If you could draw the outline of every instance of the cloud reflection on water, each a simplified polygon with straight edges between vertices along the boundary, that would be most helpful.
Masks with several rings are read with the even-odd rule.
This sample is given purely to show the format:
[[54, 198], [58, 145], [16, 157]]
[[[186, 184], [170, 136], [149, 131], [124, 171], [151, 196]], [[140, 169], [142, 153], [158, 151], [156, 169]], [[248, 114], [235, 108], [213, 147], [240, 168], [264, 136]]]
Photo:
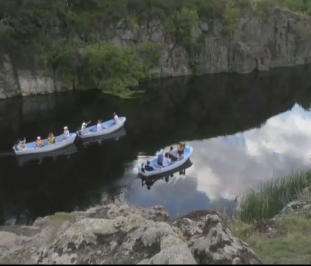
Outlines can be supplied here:
[[225, 198], [229, 198], [236, 194], [244, 193], [248, 188], [258, 185], [259, 183], [280, 175], [307, 168], [310, 164], [311, 142], [311, 113], [305, 111], [296, 104], [293, 109], [278, 116], [271, 118], [260, 128], [237, 134], [227, 137], [220, 137], [207, 140], [190, 142], [195, 151], [192, 157], [194, 165], [192, 170], [196, 175], [198, 179], [198, 190], [205, 192], [212, 199]]
[[[244, 193], [247, 189], [271, 178], [297, 170], [305, 169], [310, 165], [311, 143], [311, 113], [303, 110], [300, 106], [295, 105], [292, 110], [271, 118], [261, 127], [230, 136], [187, 142], [195, 149], [192, 158], [193, 165], [186, 170], [186, 177], [175, 175], [167, 184], [161, 180], [155, 183], [150, 190], [142, 187], [139, 179], [134, 180], [126, 194], [126, 198], [129, 203], [144, 206], [150, 206], [162, 203], [172, 214], [178, 212], [182, 215], [190, 211], [205, 208], [211, 208], [225, 204], [232, 200], [234, 195]], [[180, 206], [180, 210], [172, 210], [178, 208], [175, 206]]]

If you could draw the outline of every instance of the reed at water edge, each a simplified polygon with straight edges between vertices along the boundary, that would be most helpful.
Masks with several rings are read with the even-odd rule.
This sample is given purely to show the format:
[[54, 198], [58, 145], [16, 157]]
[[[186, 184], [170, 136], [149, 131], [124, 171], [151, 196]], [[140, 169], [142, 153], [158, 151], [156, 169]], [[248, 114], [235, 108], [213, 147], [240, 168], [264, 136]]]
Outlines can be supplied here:
[[304, 188], [309, 187], [311, 183], [311, 170], [303, 172], [294, 172], [290, 175], [278, 177], [266, 182], [258, 189], [252, 189], [239, 199], [239, 205], [236, 214], [238, 219], [246, 223], [252, 223], [259, 220], [272, 218], [276, 215], [290, 202], [299, 198]]

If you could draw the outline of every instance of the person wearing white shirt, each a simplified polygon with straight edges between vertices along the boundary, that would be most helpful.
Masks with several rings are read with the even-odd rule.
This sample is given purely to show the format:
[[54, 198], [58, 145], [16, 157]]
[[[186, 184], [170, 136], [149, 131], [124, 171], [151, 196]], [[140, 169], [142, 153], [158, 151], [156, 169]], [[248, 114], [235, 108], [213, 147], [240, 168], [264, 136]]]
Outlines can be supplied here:
[[70, 135], [70, 133], [67, 126], [65, 126], [64, 129], [63, 136], [64, 138], [68, 138]]
[[102, 120], [98, 120], [97, 123], [97, 132], [102, 130], [105, 129], [101, 124]]
[[117, 114], [114, 112], [113, 115], [113, 119], [115, 124], [119, 123], [119, 119]]
[[167, 152], [166, 152], [163, 159], [163, 167], [169, 166], [171, 162], [171, 161]]
[[23, 139], [25, 140], [18, 140], [17, 145], [15, 146], [17, 150], [24, 150], [26, 147], [26, 138]]
[[91, 123], [91, 121], [90, 121], [86, 123], [84, 121], [82, 124], [81, 129], [81, 133], [83, 133], [83, 132], [86, 128], [89, 123]]

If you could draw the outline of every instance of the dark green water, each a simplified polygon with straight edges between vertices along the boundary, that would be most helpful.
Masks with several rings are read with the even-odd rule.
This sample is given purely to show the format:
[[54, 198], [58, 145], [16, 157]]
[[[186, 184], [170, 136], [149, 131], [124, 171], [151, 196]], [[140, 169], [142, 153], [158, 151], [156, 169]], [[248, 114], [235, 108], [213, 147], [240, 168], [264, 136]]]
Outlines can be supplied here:
[[[195, 210], [206, 208], [220, 210], [232, 208], [234, 196], [276, 175], [308, 167], [311, 143], [311, 116], [308, 110], [311, 100], [311, 89], [309, 83], [311, 70], [305, 67], [274, 70], [270, 72], [245, 75], [234, 75], [220, 74], [194, 78], [177, 78], [151, 82], [141, 86], [147, 90], [146, 94], [132, 99], [120, 99], [116, 97], [101, 95], [94, 91], [50, 95], [0, 101], [0, 152], [9, 152], [16, 138], [25, 136], [29, 141], [38, 135], [45, 136], [50, 130], [58, 135], [66, 124], [74, 132], [84, 120], [110, 119], [113, 111], [128, 118], [124, 128], [127, 135], [84, 146], [78, 143], [69, 150], [70, 157], [44, 158], [41, 163], [37, 160], [27, 162], [11, 157], [0, 157], [0, 222], [21, 224], [30, 222], [39, 216], [49, 215], [61, 211], [72, 211], [113, 201], [123, 201], [140, 206], [164, 205], [173, 218]], [[192, 159], [193, 165], [186, 169], [186, 176], [181, 176], [177, 173], [166, 182], [162, 179], [155, 182], [149, 190], [142, 183], [134, 169], [136, 164], [154, 155], [156, 151], [176, 143], [181, 140], [194, 147]]]

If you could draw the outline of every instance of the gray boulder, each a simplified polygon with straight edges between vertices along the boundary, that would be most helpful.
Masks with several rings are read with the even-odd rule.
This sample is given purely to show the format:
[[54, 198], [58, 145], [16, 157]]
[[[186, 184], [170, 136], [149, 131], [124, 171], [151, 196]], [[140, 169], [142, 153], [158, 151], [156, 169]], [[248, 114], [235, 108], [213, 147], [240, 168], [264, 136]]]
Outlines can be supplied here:
[[261, 260], [245, 242], [233, 236], [230, 230], [224, 225], [224, 220], [217, 212], [200, 211], [198, 212], [194, 212], [174, 222], [174, 225], [180, 229], [187, 240], [188, 245], [198, 264], [263, 264], [262, 260]]
[[85, 212], [74, 212], [69, 214], [61, 213], [46, 217], [37, 219], [33, 226], [23, 230], [14, 230], [9, 226], [0, 228], [0, 250], [2, 259], [13, 263], [32, 264], [204, 264], [208, 263], [223, 264], [262, 264], [262, 262], [244, 242], [234, 237], [223, 223], [222, 219], [217, 213], [199, 212], [171, 223], [167, 213], [160, 205], [152, 208], [139, 208], [127, 205], [120, 205], [110, 204], [105, 206], [91, 209]]

